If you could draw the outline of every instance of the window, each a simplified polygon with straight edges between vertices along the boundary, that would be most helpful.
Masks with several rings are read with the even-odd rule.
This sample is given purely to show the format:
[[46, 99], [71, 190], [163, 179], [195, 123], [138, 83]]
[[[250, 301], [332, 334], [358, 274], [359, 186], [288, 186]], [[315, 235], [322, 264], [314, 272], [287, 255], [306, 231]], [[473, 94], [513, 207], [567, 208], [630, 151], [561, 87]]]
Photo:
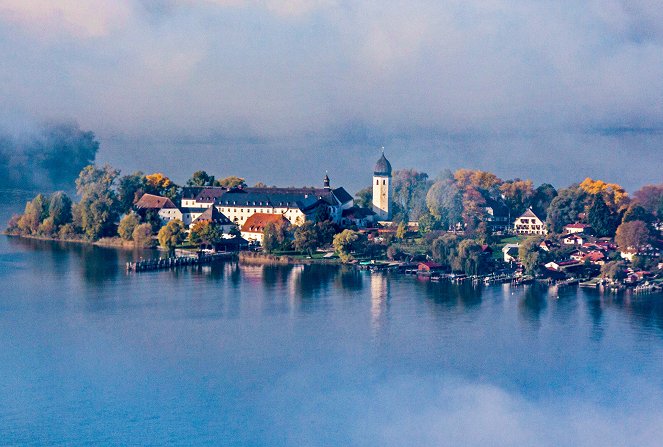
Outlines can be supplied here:
[[379, 185], [379, 180], [376, 180], [376, 185]]
[[383, 185], [386, 185], [386, 180], [383, 180]]

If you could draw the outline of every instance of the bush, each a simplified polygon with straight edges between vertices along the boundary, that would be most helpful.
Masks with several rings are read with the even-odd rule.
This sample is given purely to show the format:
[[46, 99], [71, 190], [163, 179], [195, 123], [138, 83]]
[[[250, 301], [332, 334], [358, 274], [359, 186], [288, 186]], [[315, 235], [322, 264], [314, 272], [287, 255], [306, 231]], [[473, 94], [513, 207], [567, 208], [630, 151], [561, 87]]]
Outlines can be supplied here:
[[137, 247], [148, 248], [153, 246], [152, 233], [152, 226], [148, 223], [144, 223], [136, 226], [132, 234], [132, 238], [136, 246]]

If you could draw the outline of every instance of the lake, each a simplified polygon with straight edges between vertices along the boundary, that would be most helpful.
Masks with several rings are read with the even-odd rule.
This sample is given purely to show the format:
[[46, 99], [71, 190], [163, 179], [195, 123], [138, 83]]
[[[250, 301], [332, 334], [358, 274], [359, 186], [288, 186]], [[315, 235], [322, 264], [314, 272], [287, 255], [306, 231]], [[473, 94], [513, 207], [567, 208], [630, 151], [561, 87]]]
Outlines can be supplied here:
[[598, 446], [614, 445], [659, 446], [663, 437], [663, 296], [604, 295], [572, 287], [558, 290], [532, 286], [452, 286], [394, 274], [372, 273], [339, 266], [265, 266], [230, 262], [178, 270], [126, 274], [123, 263], [157, 252], [135, 252], [80, 245], [0, 237], [0, 445], [128, 445], [321, 446], [487, 445]]

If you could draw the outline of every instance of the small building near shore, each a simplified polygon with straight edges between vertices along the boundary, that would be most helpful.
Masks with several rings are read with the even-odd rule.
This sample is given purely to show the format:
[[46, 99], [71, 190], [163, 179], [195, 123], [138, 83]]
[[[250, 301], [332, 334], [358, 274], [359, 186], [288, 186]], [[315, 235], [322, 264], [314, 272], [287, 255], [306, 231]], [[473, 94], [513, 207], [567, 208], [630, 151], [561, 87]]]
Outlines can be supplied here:
[[144, 217], [151, 212], [157, 214], [161, 220], [163, 224], [176, 219], [182, 220], [182, 213], [178, 208], [169, 198], [151, 194], [143, 194], [136, 204], [134, 206], [138, 214]]
[[250, 242], [255, 242], [262, 243], [264, 229], [269, 224], [278, 224], [289, 225], [290, 223], [288, 219], [283, 215], [281, 214], [253, 213], [241, 227], [241, 236]]

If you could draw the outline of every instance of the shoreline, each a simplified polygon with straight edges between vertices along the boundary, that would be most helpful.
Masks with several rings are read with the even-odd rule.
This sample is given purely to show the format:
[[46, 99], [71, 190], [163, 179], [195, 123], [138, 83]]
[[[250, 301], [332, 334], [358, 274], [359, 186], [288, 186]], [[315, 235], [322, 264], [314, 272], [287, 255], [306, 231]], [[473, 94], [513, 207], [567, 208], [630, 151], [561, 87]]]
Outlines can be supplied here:
[[116, 248], [126, 250], [142, 249], [145, 250], [159, 250], [159, 247], [136, 247], [132, 241], [125, 241], [119, 238], [102, 238], [96, 241], [92, 241], [84, 239], [63, 239], [43, 236], [11, 234], [5, 231], [1, 233], [8, 237], [54, 242], [59, 242], [80, 244], [111, 248]]

